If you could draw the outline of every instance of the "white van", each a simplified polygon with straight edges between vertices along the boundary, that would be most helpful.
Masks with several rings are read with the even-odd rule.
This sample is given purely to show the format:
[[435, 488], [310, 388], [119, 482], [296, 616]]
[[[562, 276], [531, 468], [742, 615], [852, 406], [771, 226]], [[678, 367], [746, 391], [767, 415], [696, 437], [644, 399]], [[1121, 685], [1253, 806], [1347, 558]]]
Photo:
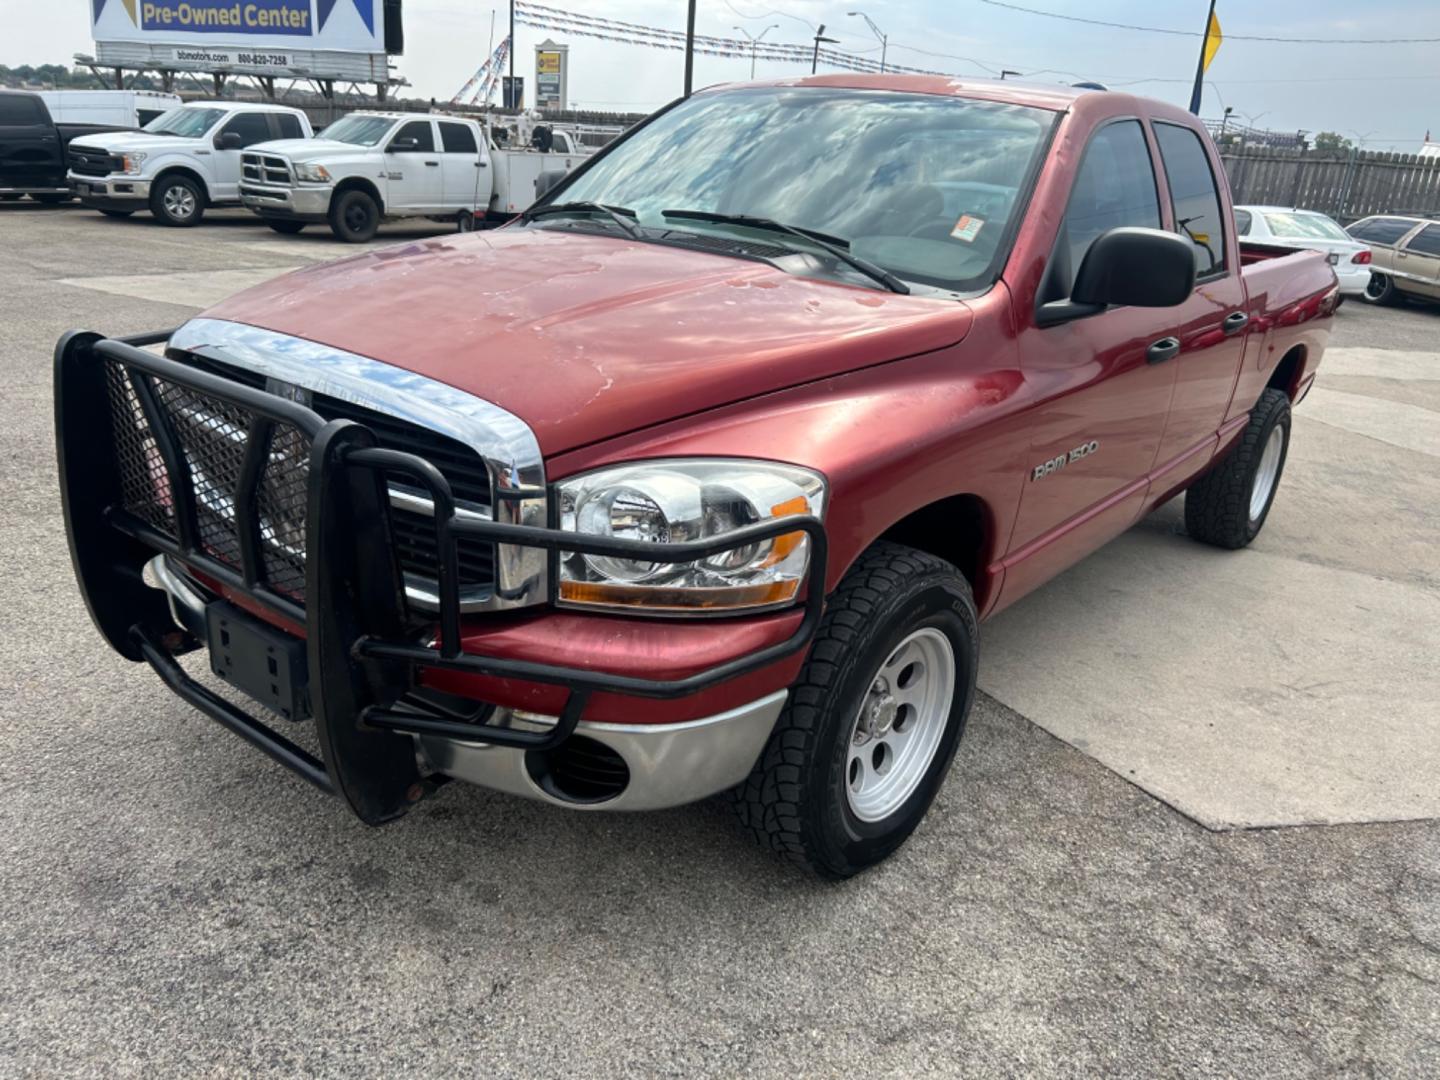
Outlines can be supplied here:
[[182, 104], [181, 98], [176, 94], [145, 90], [53, 90], [37, 92], [46, 103], [54, 122], [65, 124], [98, 124], [130, 128], [141, 127], [165, 112]]

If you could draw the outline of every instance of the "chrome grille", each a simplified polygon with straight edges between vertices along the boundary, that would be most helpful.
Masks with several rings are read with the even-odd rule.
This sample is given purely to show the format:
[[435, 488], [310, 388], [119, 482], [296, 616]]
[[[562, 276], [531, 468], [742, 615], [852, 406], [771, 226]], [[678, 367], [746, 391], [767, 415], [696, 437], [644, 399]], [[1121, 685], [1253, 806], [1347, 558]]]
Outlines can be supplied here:
[[[491, 488], [488, 467], [474, 450], [451, 438], [369, 408], [315, 392], [306, 400], [309, 407], [327, 420], [344, 419], [363, 424], [372, 431], [381, 447], [413, 453], [434, 463], [450, 483], [460, 514], [490, 518]], [[265, 544], [266, 574], [276, 573], [269, 560], [281, 561], [303, 582], [304, 499], [308, 462], [308, 443], [295, 431], [297, 460], [283, 467], [275, 457], [287, 449], [278, 430], [272, 449], [271, 467], [262, 485], [259, 502], [262, 537], [276, 542]], [[433, 524], [433, 509], [427, 495], [413, 487], [413, 479], [399, 473], [386, 475], [391, 498], [392, 537], [400, 570], [405, 576], [408, 595], [421, 607], [431, 607], [438, 592], [438, 555]], [[465, 536], [456, 541], [463, 603], [490, 594], [494, 580], [494, 544]], [[194, 367], [260, 389], [267, 388], [267, 379], [258, 373], [190, 354], [182, 358]], [[292, 482], [296, 490], [289, 496], [278, 494]], [[267, 491], [277, 492], [274, 502], [267, 501]], [[288, 543], [298, 533], [299, 543]]]
[[244, 153], [242, 157], [242, 180], [256, 183], [289, 186], [292, 184], [288, 160], [278, 156], [255, 153]]

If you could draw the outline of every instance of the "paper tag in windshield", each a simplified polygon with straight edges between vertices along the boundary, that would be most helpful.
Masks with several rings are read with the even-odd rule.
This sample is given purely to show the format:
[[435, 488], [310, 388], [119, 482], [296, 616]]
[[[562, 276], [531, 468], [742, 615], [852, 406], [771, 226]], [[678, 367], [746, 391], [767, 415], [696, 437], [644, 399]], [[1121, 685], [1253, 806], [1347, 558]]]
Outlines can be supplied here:
[[984, 224], [984, 220], [967, 214], [960, 217], [950, 234], [953, 237], [968, 243], [973, 242]]

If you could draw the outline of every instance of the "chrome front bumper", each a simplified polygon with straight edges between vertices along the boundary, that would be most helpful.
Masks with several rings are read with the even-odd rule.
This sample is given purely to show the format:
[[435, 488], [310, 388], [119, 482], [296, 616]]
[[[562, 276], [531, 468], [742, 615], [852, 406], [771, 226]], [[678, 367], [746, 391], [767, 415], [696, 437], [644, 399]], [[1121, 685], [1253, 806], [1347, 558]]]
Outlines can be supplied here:
[[[418, 759], [431, 771], [498, 791], [573, 809], [618, 811], [663, 809], [696, 801], [728, 789], [744, 780], [766, 745], [789, 692], [782, 690], [733, 709], [696, 720], [670, 724], [620, 724], [581, 721], [575, 733], [603, 744], [623, 759], [630, 778], [622, 790], [611, 797], [590, 801], [567, 797], [538, 781], [532, 752], [516, 748], [430, 736], [413, 735]], [[156, 556], [144, 568], [147, 583], [166, 592], [175, 622], [203, 641], [205, 632], [204, 601], [167, 562], [165, 556]], [[557, 718], [504, 711], [486, 721], [493, 726], [542, 731], [556, 724]]]
[[[415, 735], [418, 755], [432, 770], [491, 789], [574, 809], [615, 811], [664, 809], [696, 801], [738, 785], [749, 773], [768, 740], [789, 693], [782, 690], [723, 713], [675, 724], [623, 724], [580, 722], [575, 733], [603, 744], [624, 759], [630, 780], [618, 794], [602, 800], [583, 801], [558, 795], [537, 782], [529, 750]], [[487, 723], [538, 730], [554, 724], [555, 718], [510, 715], [508, 725], [505, 719], [492, 717]]]
[[323, 220], [329, 210], [333, 190], [330, 186], [292, 188], [273, 185], [264, 185], [242, 182], [239, 191], [241, 203], [248, 209], [265, 216], [290, 217]]
[[151, 191], [151, 181], [137, 177], [121, 176], [96, 177], [81, 175], [72, 172], [67, 174], [67, 181], [72, 192], [81, 199], [92, 198], [104, 200], [134, 200], [138, 202], [148, 201]]

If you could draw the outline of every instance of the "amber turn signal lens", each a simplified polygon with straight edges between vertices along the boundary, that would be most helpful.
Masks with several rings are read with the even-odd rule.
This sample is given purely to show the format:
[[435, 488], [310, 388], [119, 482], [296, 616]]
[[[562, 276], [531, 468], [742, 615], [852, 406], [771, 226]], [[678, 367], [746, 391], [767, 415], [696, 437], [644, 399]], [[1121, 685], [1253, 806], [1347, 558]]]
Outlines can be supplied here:
[[566, 580], [559, 583], [559, 599], [563, 602], [601, 606], [626, 607], [680, 611], [719, 611], [775, 605], [793, 600], [801, 583], [796, 580], [716, 587], [687, 587], [668, 589], [662, 586], [648, 586], [609, 582], [579, 582]]

